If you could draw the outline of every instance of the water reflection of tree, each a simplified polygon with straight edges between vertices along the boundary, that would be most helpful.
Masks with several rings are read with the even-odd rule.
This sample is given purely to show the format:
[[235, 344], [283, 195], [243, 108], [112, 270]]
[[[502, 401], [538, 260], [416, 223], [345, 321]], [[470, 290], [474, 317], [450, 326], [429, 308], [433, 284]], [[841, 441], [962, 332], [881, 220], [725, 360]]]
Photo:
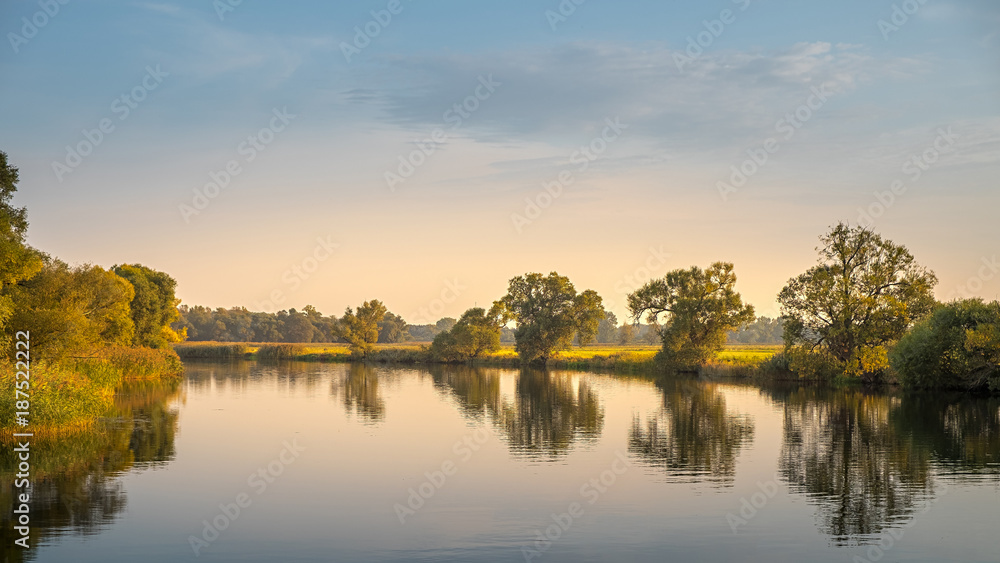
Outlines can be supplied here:
[[656, 382], [663, 395], [663, 407], [644, 421], [637, 417], [633, 421], [629, 436], [629, 451], [650, 465], [662, 468], [670, 477], [695, 481], [707, 480], [720, 484], [732, 483], [735, 475], [736, 458], [741, 449], [753, 442], [754, 424], [748, 416], [728, 412], [725, 399], [713, 385], [671, 378]]
[[501, 409], [502, 401], [500, 389], [500, 371], [495, 369], [488, 369], [465, 366], [453, 366], [433, 365], [430, 370], [435, 386], [442, 391], [454, 397], [462, 411], [463, 415], [471, 419], [481, 420], [488, 414], [494, 418]]
[[[179, 381], [165, 382], [126, 386], [116, 398], [114, 410], [94, 428], [88, 431], [58, 438], [36, 439], [31, 442], [32, 484], [31, 489], [29, 550], [13, 545], [13, 538], [3, 544], [4, 561], [26, 561], [35, 558], [41, 543], [66, 534], [89, 535], [101, 532], [126, 508], [126, 493], [117, 477], [135, 467], [164, 463], [173, 458], [178, 413], [168, 407], [179, 395]], [[14, 495], [24, 491], [12, 488], [17, 468], [13, 443], [0, 448], [0, 505], [14, 507]], [[12, 514], [9, 509], [2, 516], [2, 526], [13, 534]]]
[[789, 393], [784, 400], [784, 438], [779, 466], [781, 474], [795, 492], [805, 493], [818, 508], [819, 526], [839, 544], [866, 541], [894, 523], [904, 521], [932, 491], [929, 450], [915, 446], [911, 440], [890, 425], [890, 414], [898, 405], [898, 398], [855, 391], [824, 391], [811, 388]]
[[436, 385], [451, 392], [456, 398], [465, 415], [478, 420], [488, 415], [494, 425], [504, 434], [514, 455], [547, 459], [552, 459], [567, 453], [574, 441], [595, 439], [603, 429], [604, 413], [596, 393], [584, 379], [556, 372], [530, 369], [521, 370], [517, 376], [513, 400], [506, 399], [500, 392], [500, 370], [450, 366], [433, 368], [431, 372]]
[[178, 411], [170, 405], [171, 399], [179, 395], [179, 381], [169, 383], [137, 383], [126, 386], [116, 401], [123, 421], [128, 419], [131, 429], [128, 448], [132, 453], [134, 463], [139, 466], [161, 466], [175, 457], [174, 440], [178, 425]]
[[553, 457], [567, 452], [575, 438], [591, 439], [598, 436], [603, 426], [603, 412], [595, 392], [584, 380], [580, 379], [575, 389], [571, 377], [538, 370], [522, 370], [517, 378], [515, 402], [505, 402], [498, 413], [497, 424], [504, 432], [512, 449], [516, 453], [534, 457]]
[[341, 397], [346, 412], [352, 413], [364, 421], [372, 423], [381, 421], [385, 415], [385, 405], [379, 390], [379, 376], [376, 368], [362, 363], [353, 363], [349, 365], [347, 377], [342, 381], [334, 380], [334, 393]]
[[935, 394], [911, 394], [903, 396], [890, 415], [890, 423], [896, 432], [911, 435], [924, 448], [932, 452], [939, 474], [945, 478], [966, 479], [974, 475], [984, 476], [995, 480], [1000, 474], [1000, 397], [977, 397], [966, 394]]
[[200, 392], [214, 388], [218, 391], [237, 393], [245, 393], [258, 386], [263, 381], [274, 384], [281, 388], [290, 391], [304, 390], [310, 394], [320, 390], [320, 385], [326, 381], [326, 375], [330, 369], [339, 369], [340, 365], [333, 368], [328, 366], [311, 362], [299, 362], [284, 360], [249, 361], [243, 360], [186, 360], [185, 365], [185, 383], [190, 390]]

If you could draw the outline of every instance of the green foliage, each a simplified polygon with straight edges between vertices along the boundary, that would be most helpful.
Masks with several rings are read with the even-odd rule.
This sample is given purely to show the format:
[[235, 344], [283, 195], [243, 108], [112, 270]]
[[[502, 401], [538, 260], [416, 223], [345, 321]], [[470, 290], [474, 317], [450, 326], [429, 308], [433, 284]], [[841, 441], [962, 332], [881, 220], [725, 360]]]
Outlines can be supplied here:
[[440, 331], [446, 331], [451, 330], [457, 322], [457, 320], [453, 318], [449, 317], [445, 317], [438, 320], [435, 324], [435, 328]]
[[332, 342], [337, 339], [335, 328], [337, 321], [333, 316], [325, 316], [310, 305], [306, 305], [301, 312], [294, 309], [278, 311], [277, 313], [251, 312], [242, 307], [210, 309], [206, 307], [181, 305], [179, 309], [179, 318], [171, 326], [178, 332], [184, 331], [189, 341], [246, 342], [284, 342], [291, 343]]
[[980, 299], [967, 299], [953, 302], [939, 308], [929, 317], [920, 322], [900, 340], [891, 353], [891, 364], [903, 386], [915, 388], [939, 388], [980, 389], [988, 387], [995, 391], [1000, 391], [1000, 302], [985, 303]]
[[779, 375], [791, 372], [791, 367], [789, 361], [789, 356], [783, 352], [779, 352], [770, 356], [757, 365], [758, 370], [761, 374], [768, 375]]
[[404, 341], [408, 335], [406, 321], [400, 316], [387, 311], [379, 325], [378, 343], [396, 343]]
[[518, 324], [515, 333], [515, 347], [522, 363], [545, 363], [557, 350], [569, 347], [578, 328], [578, 313], [580, 309], [575, 288], [568, 278], [552, 272], [548, 276], [532, 273], [512, 278], [509, 283], [508, 293], [495, 304], [504, 321], [513, 320]]
[[474, 308], [467, 310], [450, 330], [440, 333], [435, 337], [430, 349], [431, 356], [436, 360], [445, 362], [462, 361], [480, 357], [483, 353], [497, 351], [500, 347], [500, 329], [502, 321], [502, 316], [498, 306], [494, 306], [489, 313], [481, 308]]
[[276, 317], [279, 330], [282, 335], [281, 341], [292, 343], [308, 343], [313, 341], [318, 331], [306, 313], [296, 311], [294, 308], [287, 311], [279, 311]]
[[735, 331], [730, 332], [727, 339], [727, 344], [778, 344], [783, 343], [783, 322], [781, 318], [775, 319], [767, 317], [758, 317], [757, 319]]
[[618, 320], [615, 314], [609, 311], [605, 311], [605, 317], [599, 322], [597, 332], [597, 341], [602, 344], [607, 344], [616, 342], [618, 338]]
[[603, 307], [603, 299], [593, 290], [586, 290], [575, 297], [573, 305], [573, 312], [579, 346], [585, 346], [595, 341], [601, 321], [605, 320], [606, 312]]
[[133, 298], [133, 289], [129, 282], [111, 272], [96, 266], [85, 265], [73, 268], [58, 260], [46, 257], [43, 269], [29, 279], [9, 288], [8, 294], [15, 301], [10, 324], [18, 330], [31, 331], [32, 354], [51, 360], [57, 360], [66, 356], [92, 355], [94, 350], [107, 345], [129, 345], [133, 339], [133, 325], [129, 305]]
[[929, 313], [936, 304], [932, 292], [937, 280], [934, 274], [918, 264], [906, 248], [895, 244], [864, 228], [852, 228], [842, 223], [820, 238], [819, 263], [803, 274], [790, 280], [777, 298], [782, 307], [786, 346], [803, 345], [813, 349], [820, 348], [843, 365], [846, 374], [858, 376], [878, 375], [885, 367], [884, 350], [903, 335], [914, 322]]
[[635, 320], [639, 320], [645, 315], [650, 324], [658, 322], [660, 315], [665, 315], [665, 323], [659, 332], [662, 342], [661, 360], [670, 367], [683, 370], [692, 370], [709, 360], [724, 347], [728, 333], [754, 319], [753, 307], [743, 303], [740, 294], [734, 290], [736, 276], [731, 263], [715, 262], [706, 271], [696, 267], [668, 272], [664, 278], [651, 281], [628, 296], [628, 307]]
[[24, 329], [20, 327], [8, 329], [8, 321], [13, 312], [16, 299], [10, 295], [11, 286], [31, 277], [41, 270], [43, 263], [39, 253], [25, 244], [25, 238], [28, 226], [26, 209], [12, 206], [12, 198], [16, 191], [19, 178], [18, 169], [9, 164], [6, 152], [0, 151], [0, 341], [0, 345], [10, 341], [10, 335], [14, 331]]
[[353, 312], [351, 308], [347, 308], [344, 315], [336, 327], [337, 335], [349, 343], [352, 353], [364, 357], [368, 355], [379, 338], [379, 324], [384, 318], [387, 309], [378, 299], [365, 302], [357, 308], [357, 314]]
[[786, 348], [784, 354], [784, 363], [791, 372], [801, 379], [831, 381], [845, 374], [844, 363], [822, 348], [812, 349], [806, 346], [792, 346]]
[[135, 292], [131, 304], [131, 314], [135, 329], [132, 345], [159, 348], [167, 348], [170, 343], [182, 341], [184, 336], [171, 328], [171, 324], [179, 318], [177, 307], [179, 300], [175, 296], [176, 281], [166, 273], [160, 272], [138, 264], [124, 264], [113, 267], [114, 272], [131, 283]]

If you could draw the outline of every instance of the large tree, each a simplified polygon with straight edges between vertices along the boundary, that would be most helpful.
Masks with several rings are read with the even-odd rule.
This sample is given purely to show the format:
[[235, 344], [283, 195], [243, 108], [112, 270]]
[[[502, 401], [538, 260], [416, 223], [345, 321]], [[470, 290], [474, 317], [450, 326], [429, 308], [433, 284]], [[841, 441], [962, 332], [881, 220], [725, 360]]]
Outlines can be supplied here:
[[457, 320], [451, 317], [445, 317], [438, 320], [435, 324], [435, 328], [439, 331], [445, 331], [449, 330], [454, 327], [457, 322]]
[[305, 313], [298, 311], [293, 308], [286, 311], [280, 311], [277, 316], [278, 320], [279, 330], [283, 337], [283, 342], [294, 343], [308, 343], [313, 341], [316, 330], [313, 324]]
[[279, 323], [276, 315], [263, 312], [254, 312], [250, 313], [251, 319], [251, 327], [253, 334], [252, 338], [254, 342], [278, 342], [284, 340], [279, 328]]
[[314, 331], [312, 339], [313, 342], [332, 342], [335, 337], [333, 330], [337, 320], [332, 317], [326, 317], [312, 305], [306, 305], [302, 311], [310, 321], [314, 327]]
[[[27, 216], [25, 207], [20, 208], [12, 206], [12, 198], [17, 189], [19, 177], [18, 169], [8, 163], [8, 158], [6, 152], [0, 151], [0, 340], [5, 341], [9, 340], [7, 322], [13, 311], [14, 301], [9, 294], [13, 285], [30, 278], [41, 270], [43, 264], [41, 255], [24, 242], [28, 226]], [[14, 327], [13, 330], [23, 330], [25, 327]]]
[[135, 292], [131, 305], [131, 313], [135, 328], [133, 344], [137, 346], [144, 346], [156, 348], [166, 348], [173, 342], [184, 340], [185, 334], [179, 334], [170, 325], [179, 318], [178, 304], [180, 300], [175, 297], [176, 281], [167, 274], [139, 264], [123, 264], [112, 267], [114, 272], [131, 283]]
[[514, 320], [517, 325], [515, 332], [515, 347], [522, 361], [527, 363], [536, 362], [545, 363], [557, 350], [569, 347], [577, 330], [577, 293], [569, 279], [552, 271], [547, 277], [537, 272], [511, 278], [507, 294], [497, 302], [504, 316], [504, 321]]
[[365, 302], [357, 308], [356, 314], [349, 306], [346, 310], [344, 315], [339, 321], [336, 327], [337, 336], [349, 343], [352, 353], [359, 356], [366, 357], [378, 340], [379, 334], [379, 325], [386, 313], [386, 308], [378, 299]]
[[597, 334], [597, 341], [604, 344], [615, 343], [618, 337], [618, 320], [616, 316], [613, 312], [607, 311], [605, 313], [605, 317], [599, 322]]
[[574, 317], [578, 342], [581, 347], [585, 346], [595, 341], [601, 321], [605, 319], [606, 313], [603, 307], [603, 300], [595, 290], [586, 290], [575, 297], [574, 302]]
[[129, 282], [110, 271], [91, 265], [72, 267], [59, 260], [46, 257], [44, 267], [35, 275], [11, 288], [9, 292], [14, 304], [10, 324], [31, 333], [32, 356], [55, 361], [66, 356], [91, 356], [95, 350], [107, 345], [131, 345], [134, 333], [134, 325], [130, 313], [130, 304], [135, 293]]
[[406, 339], [408, 326], [405, 320], [399, 315], [394, 314], [387, 311], [379, 325], [379, 330], [378, 343], [396, 343], [401, 342]]
[[668, 272], [664, 278], [652, 280], [628, 296], [628, 307], [636, 323], [644, 316], [650, 324], [663, 322], [659, 333], [662, 343], [661, 359], [672, 368], [690, 370], [710, 359], [724, 346], [728, 332], [754, 320], [754, 307], [743, 303], [740, 294], [734, 290], [736, 278], [732, 263], [716, 262], [704, 270], [695, 266]]
[[910, 326], [933, 310], [936, 304], [932, 293], [937, 280], [933, 273], [917, 263], [906, 248], [883, 238], [869, 229], [840, 223], [828, 233], [820, 237], [819, 262], [804, 273], [790, 280], [778, 296], [783, 316], [786, 347], [799, 346], [832, 357], [848, 374], [867, 375], [879, 372], [886, 364], [886, 346], [901, 337]]

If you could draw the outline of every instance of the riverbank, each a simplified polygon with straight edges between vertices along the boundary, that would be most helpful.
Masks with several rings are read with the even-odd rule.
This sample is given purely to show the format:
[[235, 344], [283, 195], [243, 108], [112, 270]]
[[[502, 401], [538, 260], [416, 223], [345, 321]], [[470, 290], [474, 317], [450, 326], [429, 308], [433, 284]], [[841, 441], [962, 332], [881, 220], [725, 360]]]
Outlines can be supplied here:
[[[90, 428], [100, 417], [108, 415], [113, 406], [116, 393], [126, 385], [179, 377], [184, 370], [179, 357], [174, 351], [143, 348], [111, 347], [91, 357], [66, 359], [58, 363], [36, 360], [31, 362], [30, 369], [29, 386], [23, 389], [29, 398], [17, 398], [28, 402], [28, 409], [20, 409], [15, 399], [16, 381], [25, 381], [24, 377], [18, 377], [17, 365], [6, 362], [0, 363], [0, 389], [4, 389], [9, 400], [0, 401], [0, 441], [10, 441], [12, 433], [28, 430], [37, 438], [77, 433]], [[18, 411], [28, 412], [26, 428], [18, 424]]]
[[[326, 362], [346, 362], [359, 361], [351, 353], [347, 345], [338, 343], [308, 344], [228, 343], [214, 342], [186, 342], [173, 346], [182, 360], [201, 359], [285, 360]], [[560, 351], [546, 363], [548, 368], [603, 370], [632, 373], [656, 370], [654, 359], [660, 346], [617, 346], [597, 345]], [[733, 345], [726, 348], [705, 368], [716, 376], [747, 377], [758, 366], [782, 350], [780, 345]], [[363, 361], [375, 363], [397, 363], [430, 364], [435, 363], [428, 350], [429, 343], [405, 343], [401, 344], [378, 344]], [[520, 362], [513, 345], [505, 345], [500, 349], [469, 361], [471, 365], [497, 367], [518, 367]]]

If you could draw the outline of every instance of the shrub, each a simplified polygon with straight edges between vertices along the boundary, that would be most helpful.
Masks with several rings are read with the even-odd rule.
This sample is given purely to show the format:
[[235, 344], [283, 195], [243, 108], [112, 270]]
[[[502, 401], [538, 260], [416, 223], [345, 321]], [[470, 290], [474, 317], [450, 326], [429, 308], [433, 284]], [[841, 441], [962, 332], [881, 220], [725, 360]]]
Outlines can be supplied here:
[[500, 347], [500, 322], [497, 311], [493, 310], [488, 312], [481, 308], [473, 308], [466, 311], [451, 329], [436, 335], [430, 349], [431, 356], [437, 361], [447, 362], [464, 361], [479, 357], [486, 353], [497, 351]]
[[435, 336], [429, 350], [431, 356], [435, 361], [448, 363], [469, 359], [463, 355], [458, 351], [457, 338], [449, 331], [444, 331]]
[[903, 386], [914, 388], [990, 389], [1000, 392], [1000, 302], [985, 303], [980, 299], [968, 299], [953, 302], [939, 308], [929, 317], [915, 325], [899, 342], [892, 351], [890, 358], [891, 364]]
[[845, 375], [859, 378], [866, 383], [877, 383], [885, 381], [889, 367], [888, 350], [885, 346], [874, 346], [857, 349], [852, 355], [846, 365]]
[[762, 361], [758, 366], [758, 370], [764, 374], [786, 374], [792, 371], [791, 370], [788, 356], [782, 352], [773, 355]]
[[803, 346], [790, 346], [784, 353], [788, 369], [802, 379], [832, 380], [844, 374], [844, 365], [824, 349], [813, 349]]

